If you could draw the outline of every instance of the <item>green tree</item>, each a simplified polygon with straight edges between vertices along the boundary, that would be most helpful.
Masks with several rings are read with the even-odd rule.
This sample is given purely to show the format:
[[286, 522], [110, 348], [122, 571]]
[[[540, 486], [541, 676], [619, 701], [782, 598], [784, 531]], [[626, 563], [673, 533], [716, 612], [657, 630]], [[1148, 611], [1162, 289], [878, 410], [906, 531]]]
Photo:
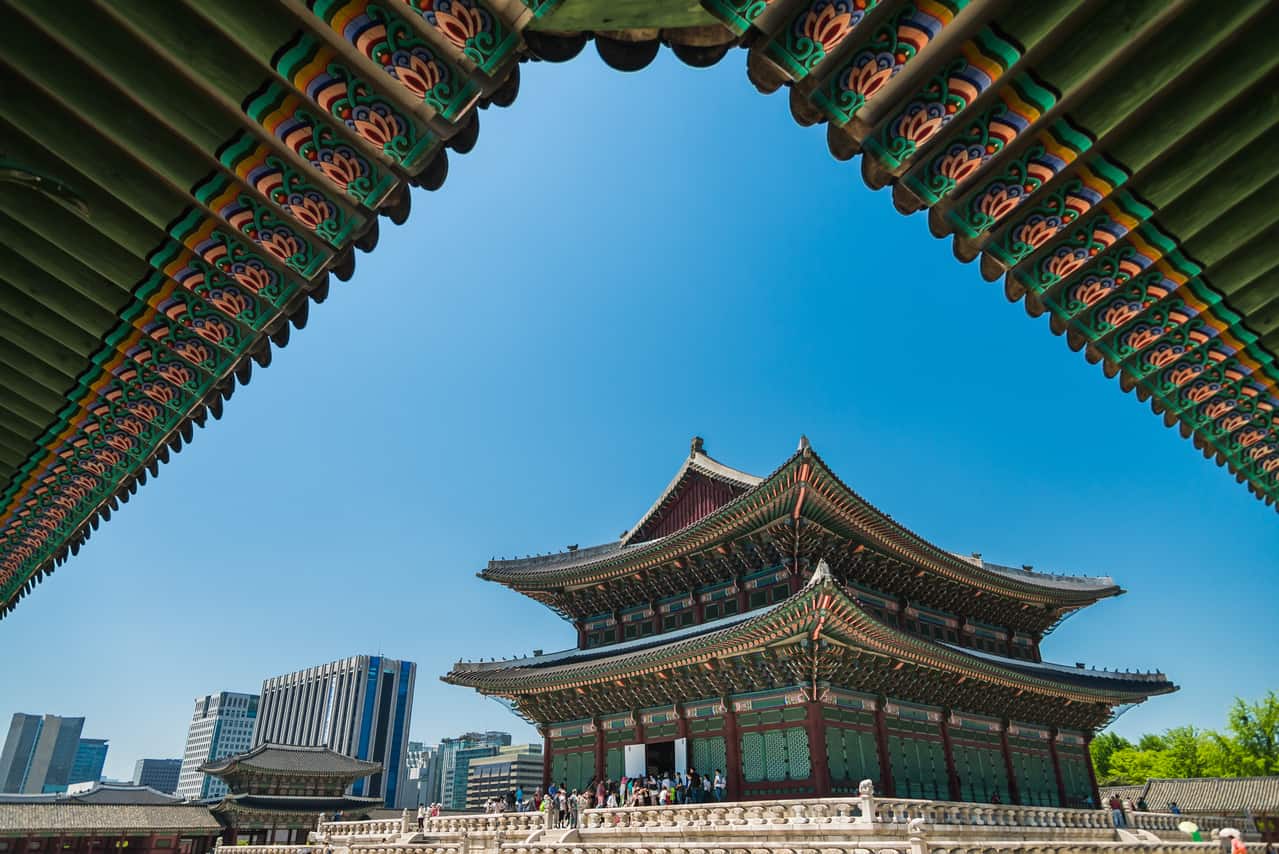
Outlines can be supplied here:
[[1236, 759], [1240, 767], [1230, 776], [1261, 776], [1279, 773], [1279, 697], [1273, 689], [1257, 702], [1249, 703], [1237, 697], [1229, 713], [1228, 726], [1237, 749]]
[[1103, 732], [1094, 737], [1090, 744], [1090, 752], [1098, 782], [1103, 785], [1111, 783], [1111, 758], [1115, 752], [1124, 749], [1133, 749], [1133, 744], [1126, 739], [1113, 732]]

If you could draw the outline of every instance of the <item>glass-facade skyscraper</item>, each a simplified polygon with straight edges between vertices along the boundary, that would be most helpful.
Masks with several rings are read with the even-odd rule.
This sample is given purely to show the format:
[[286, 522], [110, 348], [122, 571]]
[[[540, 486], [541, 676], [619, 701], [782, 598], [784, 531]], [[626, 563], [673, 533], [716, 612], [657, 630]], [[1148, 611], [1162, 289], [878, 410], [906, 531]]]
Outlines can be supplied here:
[[341, 754], [382, 764], [384, 771], [356, 781], [349, 792], [354, 796], [381, 797], [389, 808], [400, 808], [416, 802], [415, 793], [409, 792], [407, 751], [416, 667], [413, 662], [363, 654], [271, 678], [263, 681], [261, 709], [253, 746], [267, 743], [304, 746], [325, 746]]
[[179, 775], [176, 794], [181, 797], [200, 800], [219, 798], [227, 793], [228, 788], [222, 780], [205, 774], [198, 769], [205, 763], [248, 751], [251, 747], [258, 714], [259, 695], [224, 691], [196, 699]]
[[109, 746], [108, 739], [92, 739], [80, 738], [67, 784], [73, 784], [87, 782], [98, 782], [101, 778]]
[[0, 792], [32, 794], [67, 791], [84, 721], [83, 717], [44, 716], [15, 713], [3, 748], [0, 752]]

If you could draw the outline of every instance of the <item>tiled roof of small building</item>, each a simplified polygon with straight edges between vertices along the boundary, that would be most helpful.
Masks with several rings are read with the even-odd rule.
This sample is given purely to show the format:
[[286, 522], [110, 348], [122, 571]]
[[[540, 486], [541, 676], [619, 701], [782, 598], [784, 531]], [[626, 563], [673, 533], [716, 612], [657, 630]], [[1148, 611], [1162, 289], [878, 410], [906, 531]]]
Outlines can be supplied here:
[[0, 835], [14, 835], [19, 833], [60, 832], [73, 833], [77, 831], [104, 832], [147, 831], [218, 831], [222, 827], [206, 806], [181, 804], [108, 804], [57, 800], [52, 802], [30, 803], [0, 803]]
[[1182, 812], [1210, 813], [1263, 812], [1279, 812], [1279, 776], [1260, 776], [1262, 777], [1212, 778], [1157, 778], [1148, 780], [1138, 797], [1144, 797], [1150, 809], [1161, 810], [1169, 803], [1176, 803]]
[[262, 771], [287, 772], [327, 775], [367, 776], [379, 770], [381, 765], [346, 756], [321, 746], [308, 747], [268, 744], [261, 745], [246, 753], [230, 756], [201, 766], [200, 771], [220, 776], [240, 767]]

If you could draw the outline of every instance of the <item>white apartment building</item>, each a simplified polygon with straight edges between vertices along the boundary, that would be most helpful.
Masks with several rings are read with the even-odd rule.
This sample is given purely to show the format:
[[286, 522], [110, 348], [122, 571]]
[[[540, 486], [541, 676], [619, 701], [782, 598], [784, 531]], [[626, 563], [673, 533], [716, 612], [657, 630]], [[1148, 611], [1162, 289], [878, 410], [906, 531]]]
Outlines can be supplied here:
[[245, 752], [252, 748], [259, 701], [259, 695], [224, 691], [196, 699], [188, 734], [176, 794], [181, 797], [196, 799], [219, 798], [228, 793], [225, 782], [198, 771], [201, 766], [210, 761]]

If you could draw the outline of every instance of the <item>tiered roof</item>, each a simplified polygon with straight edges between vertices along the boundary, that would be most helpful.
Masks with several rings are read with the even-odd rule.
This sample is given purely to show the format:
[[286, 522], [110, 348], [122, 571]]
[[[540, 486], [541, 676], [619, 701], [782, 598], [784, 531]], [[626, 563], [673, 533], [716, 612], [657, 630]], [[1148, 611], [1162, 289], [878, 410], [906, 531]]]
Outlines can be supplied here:
[[297, 775], [357, 779], [379, 772], [382, 766], [378, 763], [366, 761], [344, 755], [322, 746], [296, 746], [265, 743], [247, 752], [208, 762], [200, 767], [201, 772], [225, 778], [241, 772], [265, 775]]
[[1134, 803], [1143, 797], [1152, 810], [1163, 811], [1169, 803], [1175, 803], [1182, 812], [1221, 815], [1245, 814], [1249, 813], [1279, 815], [1279, 775], [1269, 776], [1226, 778], [1151, 778], [1143, 785], [1124, 787], [1107, 787], [1102, 789], [1102, 798], [1106, 799], [1113, 793], [1132, 799]]
[[60, 800], [49, 803], [0, 803], [0, 835], [29, 834], [101, 834], [174, 831], [185, 833], [215, 833], [222, 829], [207, 807], [199, 805], [115, 804], [93, 803]]
[[[657, 597], [687, 589], [690, 578], [699, 583], [712, 577], [731, 578], [748, 551], [759, 550], [759, 562], [790, 561], [793, 538], [802, 537], [807, 549], [842, 567], [856, 563], [859, 575], [879, 576], [920, 602], [960, 601], [975, 615], [1002, 615], [1006, 623], [1042, 632], [1070, 611], [1123, 592], [1112, 578], [1055, 575], [987, 563], [979, 557], [963, 557], [936, 546], [892, 519], [845, 485], [803, 439], [798, 450], [767, 478], [757, 478], [733, 470], [707, 456], [698, 439], [673, 481], [636, 528], [644, 531], [660, 524], [689, 478], [711, 470], [732, 472], [738, 489], [684, 526], [656, 538], [637, 541], [625, 535], [617, 542], [547, 556], [491, 562], [478, 574], [544, 602], [566, 616], [581, 618], [610, 609], [615, 604], [634, 604], [610, 588], [626, 586], [636, 595]], [[886, 560], [885, 566], [870, 565], [872, 554]]]
[[[667, 44], [687, 64], [708, 66], [745, 44], [747, 73], [762, 92], [788, 87], [791, 113], [802, 124], [825, 123], [831, 153], [842, 159], [861, 154], [861, 173], [871, 187], [890, 185], [901, 212], [925, 211], [933, 234], [953, 237], [956, 257], [971, 261], [1066, 340], [1270, 504], [1279, 496], [1278, 367], [1279, 232], [1274, 216], [1277, 58], [1270, 42], [1279, 9], [1263, 0], [1219, 4], [991, 3], [962, 0], [887, 0], [838, 5], [826, 0], [702, 0], [701, 4], [604, 0], [453, 0], [448, 8], [399, 0], [318, 0], [276, 4], [239, 0], [89, 5], [15, 0], [0, 33], [6, 96], [0, 206], [0, 613], [7, 613], [221, 408], [324, 299], [332, 277], [350, 278], [356, 253], [376, 246], [379, 216], [400, 224], [409, 216], [409, 186], [440, 187], [448, 158], [473, 148], [481, 108], [515, 100], [521, 59], [566, 60], [592, 41], [605, 61], [620, 70], [642, 68]], [[787, 237], [776, 228], [754, 231], [752, 240]]]
[[[1104, 672], [1020, 661], [935, 642], [895, 629], [867, 614], [835, 579], [823, 561], [799, 592], [779, 604], [669, 634], [588, 650], [575, 650], [497, 662], [459, 662], [444, 680], [510, 699], [521, 714], [540, 722], [587, 717], [605, 711], [678, 702], [690, 696], [720, 696], [778, 683], [782, 685], [822, 680], [874, 690], [903, 699], [935, 703], [943, 696], [963, 696], [958, 708], [1038, 719], [1036, 705], [1051, 698], [1063, 720], [1091, 728], [1104, 721], [1112, 708], [1177, 689], [1162, 673]], [[607, 692], [589, 690], [606, 684]]]

